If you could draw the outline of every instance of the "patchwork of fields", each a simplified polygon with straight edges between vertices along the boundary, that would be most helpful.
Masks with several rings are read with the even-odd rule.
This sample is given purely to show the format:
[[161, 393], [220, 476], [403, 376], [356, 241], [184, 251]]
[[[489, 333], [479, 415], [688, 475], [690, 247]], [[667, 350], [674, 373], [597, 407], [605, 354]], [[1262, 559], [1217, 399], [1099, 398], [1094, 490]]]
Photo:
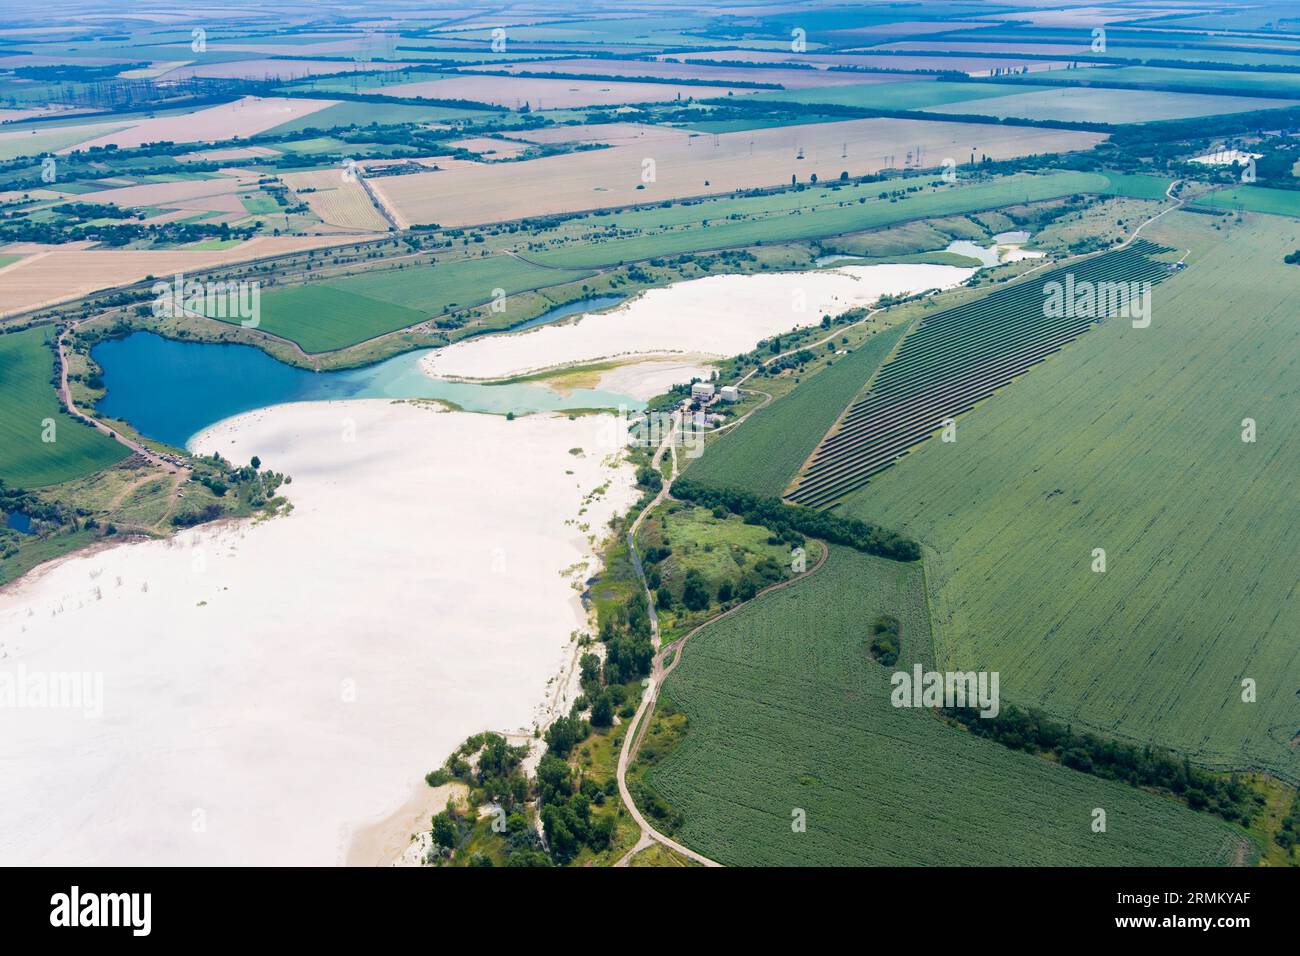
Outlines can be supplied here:
[[[1298, 105], [1296, 100], [1229, 95], [1067, 87], [994, 95], [986, 99], [965, 98], [962, 102], [930, 107], [931, 112], [1063, 121], [1119, 124], [1138, 123], [1284, 108]], [[1000, 88], [1004, 90], [1010, 85], [1004, 83]]]
[[[884, 612], [901, 620], [904, 646], [928, 642], [923, 576], [919, 565], [904, 565], [833, 546], [827, 564], [806, 580], [764, 597], [692, 638], [662, 691], [689, 719], [688, 735], [649, 775], [649, 781], [686, 820], [678, 836], [689, 846], [727, 865], [1204, 865], [1229, 863], [1245, 842], [1228, 824], [1165, 799], [1010, 750], [943, 724], [928, 711], [891, 707], [889, 671], [872, 660], [868, 648], [869, 623]], [[1091, 833], [1091, 812], [1097, 806], [1107, 810], [1108, 832]], [[793, 832], [792, 813], [806, 811], [806, 832]]]
[[978, 155], [997, 159], [1091, 148], [1104, 137], [1091, 132], [891, 119], [864, 119], [755, 130], [657, 142], [651, 145], [623, 144], [573, 155], [545, 157], [514, 164], [488, 164], [443, 171], [372, 179], [371, 186], [407, 222], [457, 226], [713, 194], [800, 181], [835, 181], [844, 172], [853, 177], [907, 164], [907, 154], [918, 150], [937, 165], [947, 156], [965, 164], [978, 144]]
[[[1300, 248], [1300, 223], [1258, 216], [1223, 237], [1199, 217], [1178, 212], [1152, 238], [1195, 246], [1186, 271], [1156, 289], [1150, 328], [1109, 321], [963, 419], [955, 443], [930, 442], [842, 502], [843, 512], [905, 531], [926, 544], [940, 666], [1000, 670], [1004, 699], [1036, 706], [1109, 735], [1172, 747], [1213, 768], [1263, 768], [1291, 782], [1300, 781], [1300, 754], [1292, 740], [1300, 729], [1300, 648], [1294, 640], [1300, 621], [1294, 556], [1300, 552], [1300, 513], [1294, 483], [1300, 412], [1295, 384], [1300, 366], [1300, 327], [1295, 320], [1295, 280], [1278, 251]], [[1242, 680], [1257, 681], [1258, 702], [1242, 702]], [[1106, 550], [1106, 573], [1091, 570], [1097, 547]], [[1246, 418], [1256, 421], [1257, 441], [1242, 442]]]

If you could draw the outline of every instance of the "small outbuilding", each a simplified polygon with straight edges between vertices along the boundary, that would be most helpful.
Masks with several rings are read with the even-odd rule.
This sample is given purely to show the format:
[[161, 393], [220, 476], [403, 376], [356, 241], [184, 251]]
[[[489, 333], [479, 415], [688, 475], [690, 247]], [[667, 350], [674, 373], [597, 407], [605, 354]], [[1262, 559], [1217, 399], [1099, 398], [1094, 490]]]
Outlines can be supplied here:
[[720, 390], [720, 397], [723, 402], [734, 403], [740, 401], [740, 390], [735, 386], [723, 386]]

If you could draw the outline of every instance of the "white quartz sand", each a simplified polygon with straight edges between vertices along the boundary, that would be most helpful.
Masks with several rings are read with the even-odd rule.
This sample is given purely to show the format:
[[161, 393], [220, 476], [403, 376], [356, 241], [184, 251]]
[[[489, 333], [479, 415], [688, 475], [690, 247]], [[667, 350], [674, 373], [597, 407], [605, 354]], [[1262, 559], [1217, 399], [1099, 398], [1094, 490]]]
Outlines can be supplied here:
[[893, 295], [954, 286], [968, 278], [975, 270], [950, 266], [921, 264], [887, 264], [802, 272], [710, 276], [650, 290], [614, 310], [583, 316], [577, 321], [541, 327], [514, 334], [476, 338], [432, 352], [421, 361], [426, 372], [433, 376], [466, 379], [497, 379], [566, 365], [631, 355], [695, 353], [722, 357], [745, 352], [766, 337], [819, 322], [824, 314], [836, 315], [852, 307], [872, 305], [883, 293]]
[[196, 448], [292, 474], [290, 516], [197, 529], [160, 541], [130, 543], [50, 564], [0, 593], [0, 670], [39, 681], [63, 673], [102, 675], [102, 716], [86, 716], [86, 708], [0, 707], [0, 859], [11, 864], [336, 864], [344, 861], [353, 838], [410, 803], [413, 786], [467, 736], [485, 729], [532, 728], [543, 700], [555, 705], [561, 667], [575, 658], [569, 635], [586, 624], [576, 588], [593, 571], [591, 538], [634, 499], [630, 466], [610, 464], [618, 438], [610, 417], [530, 416], [518, 419], [448, 412], [412, 402], [356, 401], [275, 406], [222, 422], [195, 439]]

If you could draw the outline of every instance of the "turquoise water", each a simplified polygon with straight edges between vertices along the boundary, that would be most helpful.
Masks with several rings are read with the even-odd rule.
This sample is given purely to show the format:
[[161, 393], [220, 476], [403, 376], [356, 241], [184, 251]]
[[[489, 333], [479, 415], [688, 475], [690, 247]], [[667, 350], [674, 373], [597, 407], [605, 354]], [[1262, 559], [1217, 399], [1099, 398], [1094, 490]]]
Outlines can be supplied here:
[[451, 382], [428, 377], [418, 367], [423, 350], [400, 355], [368, 367], [334, 372], [313, 372], [289, 366], [250, 346], [176, 341], [141, 331], [120, 339], [100, 342], [91, 353], [102, 369], [107, 394], [96, 407], [103, 415], [128, 421], [143, 435], [181, 448], [202, 429], [233, 415], [287, 402], [372, 398], [427, 398], [448, 400], [468, 411], [504, 414], [584, 408], [644, 408], [644, 403], [624, 395], [596, 389], [573, 389], [567, 396], [534, 384], [489, 385]]

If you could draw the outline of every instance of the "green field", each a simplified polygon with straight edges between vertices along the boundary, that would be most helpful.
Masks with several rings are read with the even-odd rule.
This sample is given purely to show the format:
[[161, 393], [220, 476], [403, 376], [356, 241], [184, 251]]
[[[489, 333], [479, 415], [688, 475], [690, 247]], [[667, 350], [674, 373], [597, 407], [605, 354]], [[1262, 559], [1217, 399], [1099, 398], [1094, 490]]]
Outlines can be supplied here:
[[1161, 200], [1166, 198], [1169, 186], [1174, 181], [1170, 178], [1136, 174], [1106, 173], [1109, 183], [1108, 187], [1099, 191], [1104, 195], [1111, 195], [1136, 199]]
[[327, 130], [339, 127], [417, 123], [443, 122], [461, 119], [486, 118], [493, 115], [484, 111], [417, 105], [347, 101], [326, 108], [267, 130], [267, 134], [280, 135], [311, 129]]
[[[504, 289], [506, 295], [564, 283], [586, 276], [587, 272], [543, 268], [509, 256], [490, 256], [417, 267], [371, 272], [320, 283], [268, 290], [261, 298], [260, 330], [295, 342], [308, 354], [341, 349], [421, 322], [452, 310], [491, 301], [495, 289]], [[507, 299], [504, 320], [509, 318], [510, 303]]]
[[[36, 488], [59, 483], [96, 472], [128, 456], [128, 449], [93, 429], [77, 422], [62, 413], [50, 380], [53, 370], [53, 355], [47, 343], [52, 335], [52, 327], [46, 326], [0, 335], [0, 479], [11, 487]], [[54, 442], [41, 440], [46, 419], [55, 421]]]
[[[322, 284], [269, 290], [261, 299], [260, 330], [296, 342], [305, 352], [314, 353], [336, 350], [382, 334], [419, 323], [427, 317], [422, 313]], [[225, 320], [238, 325], [240, 319]]]
[[[1004, 697], [1115, 737], [1169, 746], [1212, 768], [1263, 768], [1292, 783], [1300, 781], [1300, 751], [1290, 742], [1300, 728], [1300, 603], [1297, 599], [1295, 557], [1300, 551], [1300, 497], [1295, 494], [1296, 448], [1300, 438], [1300, 325], [1296, 321], [1294, 267], [1281, 262], [1284, 251], [1300, 248], [1300, 222], [1259, 216], [1225, 233], [1204, 217], [1174, 212], [1149, 235], [1172, 246], [1192, 247], [1187, 270], [1155, 288], [1151, 327], [1136, 330], [1126, 321], [1107, 321], [958, 421], [957, 442], [930, 442], [844, 500], [842, 511], [905, 532], [925, 544], [934, 604], [937, 658], [951, 667], [998, 669]], [[1244, 678], [1258, 681], [1258, 703], [1241, 701]], [[1241, 441], [1244, 418], [1257, 420], [1258, 442]], [[1106, 550], [1106, 573], [1091, 570], [1095, 548]]]
[[[862, 231], [912, 220], [948, 216], [1111, 189], [1107, 176], [1098, 173], [1058, 172], [1039, 176], [1017, 175], [986, 182], [965, 183], [923, 191], [896, 198], [878, 198], [883, 185], [873, 183], [839, 190], [810, 190], [665, 209], [656, 208], [620, 213], [595, 221], [645, 233], [587, 243], [566, 242], [558, 248], [530, 254], [537, 262], [573, 268], [591, 267], [731, 247], [795, 241]], [[803, 210], [792, 216], [791, 209]]]
[[[685, 844], [727, 865], [1206, 865], [1228, 863], [1242, 842], [1236, 830], [1214, 816], [1193, 812], [1171, 801], [1032, 757], [953, 728], [922, 709], [896, 709], [889, 703], [889, 671], [872, 660], [867, 649], [868, 624], [883, 612], [901, 620], [904, 654], [928, 641], [922, 569], [833, 546], [828, 563], [805, 581], [762, 597], [732, 617], [712, 626], [687, 642], [681, 663], [665, 682], [664, 695], [690, 719], [685, 740], [648, 774], [649, 783], [685, 818], [679, 836]], [[1107, 832], [1091, 833], [1092, 811], [1099, 806], [1107, 811]], [[792, 812], [806, 810], [806, 833], [792, 832]]]
[[1193, 93], [1065, 87], [1021, 92], [1015, 95], [995, 95], [987, 99], [971, 99], [961, 103], [932, 107], [929, 112], [1024, 118], [1033, 120], [1121, 124], [1150, 122], [1282, 108], [1296, 104], [1290, 100], [1257, 98], [1238, 95], [1206, 95]]
[[758, 93], [746, 100], [793, 103], [806, 105], [823, 104], [879, 109], [898, 110], [916, 109], [1023, 92], [1023, 88], [1010, 84], [918, 80], [911, 81], [808, 88]]
[[[792, 392], [753, 413], [745, 423], [725, 433], [689, 470], [690, 479], [706, 484], [738, 488], [765, 496], [780, 496], [806, 458], [901, 337], [905, 325], [876, 333], [849, 355], [839, 359], [835, 364], [806, 380]], [[762, 390], [763, 378], [757, 376], [750, 384]]]
[[33, 129], [30, 135], [8, 135], [0, 141], [0, 161], [7, 161], [24, 156], [36, 156], [65, 148], [86, 140], [113, 133], [127, 127], [121, 126], [106, 126], [102, 128], [81, 127], [74, 129], [56, 129], [45, 132], [39, 128]]
[[495, 289], [503, 289], [507, 295], [569, 282], [589, 274], [587, 270], [554, 269], [536, 265], [511, 256], [497, 255], [438, 263], [434, 268], [419, 267], [368, 273], [328, 282], [328, 286], [432, 315], [488, 301], [493, 297]]
[[1226, 94], [1246, 95], [1271, 92], [1300, 97], [1300, 74], [1222, 70], [1184, 69], [1140, 66], [1053, 71], [1033, 74], [1034, 78], [1067, 84], [1076, 84], [1092, 82], [1144, 85], [1155, 87], [1188, 87], [1198, 89], [1214, 89]]
[[1272, 189], [1257, 185], [1244, 185], [1214, 192], [1196, 200], [1196, 205], [1233, 210], [1265, 213], [1275, 215], [1300, 218], [1300, 190], [1290, 190]]

